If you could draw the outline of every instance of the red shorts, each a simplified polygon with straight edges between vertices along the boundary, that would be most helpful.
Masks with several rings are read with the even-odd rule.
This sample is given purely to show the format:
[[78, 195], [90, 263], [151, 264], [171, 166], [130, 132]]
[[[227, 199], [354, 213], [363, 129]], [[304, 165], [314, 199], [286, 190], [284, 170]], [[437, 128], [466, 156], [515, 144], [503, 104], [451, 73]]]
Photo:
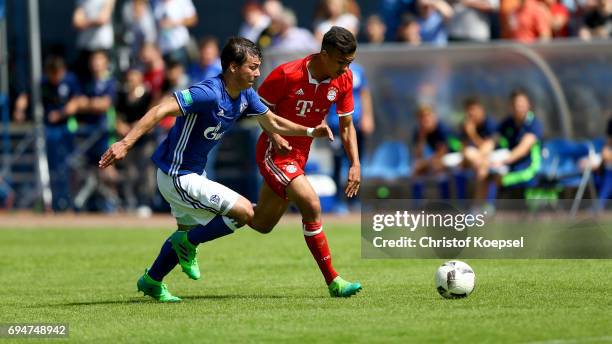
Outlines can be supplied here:
[[259, 170], [266, 184], [281, 198], [287, 199], [286, 188], [293, 179], [304, 174], [304, 167], [308, 158], [306, 154], [297, 152], [294, 146], [290, 153], [283, 155], [277, 154], [268, 138], [267, 134], [262, 133], [259, 138], [256, 148], [256, 160], [258, 164]]

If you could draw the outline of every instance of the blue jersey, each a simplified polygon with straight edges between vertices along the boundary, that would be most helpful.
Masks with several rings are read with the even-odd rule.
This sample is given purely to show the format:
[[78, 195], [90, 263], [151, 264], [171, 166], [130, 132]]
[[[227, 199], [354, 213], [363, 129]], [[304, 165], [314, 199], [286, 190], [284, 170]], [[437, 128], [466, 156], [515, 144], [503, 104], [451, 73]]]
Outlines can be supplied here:
[[[429, 149], [433, 152], [437, 150], [441, 146], [446, 146], [450, 151], [452, 147], [449, 147], [449, 139], [453, 136], [451, 131], [443, 122], [439, 121], [438, 122], [435, 129], [430, 133], [425, 136], [425, 141]], [[413, 138], [413, 144], [417, 144], [419, 140], [419, 129], [418, 127], [414, 129]]]
[[[507, 117], [499, 126], [498, 131], [501, 135], [500, 142], [504, 148], [513, 149], [519, 144], [524, 135], [530, 133], [535, 135], [538, 141], [542, 141], [543, 129], [540, 122], [531, 111], [526, 116], [524, 120], [521, 124], [517, 124], [512, 116]], [[528, 167], [531, 163], [531, 154], [527, 154], [526, 156], [520, 159], [511, 165], [511, 168], [516, 169], [520, 169]]]
[[156, 150], [152, 157], [153, 162], [165, 173], [171, 176], [178, 176], [193, 173], [202, 174], [207, 161], [207, 154], [219, 141], [225, 132], [227, 132], [242, 115], [253, 116], [265, 114], [268, 110], [252, 88], [242, 91], [237, 99], [232, 99], [225, 89], [224, 83], [220, 74], [219, 76], [202, 81], [184, 90], [175, 92], [174, 95], [181, 109], [181, 115], [177, 117], [174, 127], [170, 131], [168, 135]]
[[[487, 139], [491, 138], [495, 135], [497, 127], [496, 123], [490, 116], [486, 116], [482, 123], [476, 127], [476, 131], [479, 136], [483, 139]], [[471, 141], [468, 135], [465, 131], [463, 124], [460, 128], [460, 138], [468, 145], [475, 145]]]
[[58, 122], [52, 124], [48, 122], [49, 112], [57, 110], [61, 111], [70, 99], [81, 94], [81, 89], [77, 77], [70, 72], [66, 72], [64, 76], [58, 85], [52, 85], [46, 77], [43, 77], [41, 84], [42, 100], [45, 117], [45, 125], [50, 126], [54, 126], [65, 125], [68, 119], [65, 117]]
[[[86, 83], [83, 92], [85, 96], [93, 98], [94, 97], [110, 97], [113, 104], [115, 102], [116, 92], [116, 83], [114, 79], [110, 77], [106, 77], [99, 80], [91, 80]], [[103, 127], [107, 126], [107, 114], [106, 111], [103, 113], [83, 113], [78, 115], [79, 122], [84, 124], [95, 125], [99, 127]]]

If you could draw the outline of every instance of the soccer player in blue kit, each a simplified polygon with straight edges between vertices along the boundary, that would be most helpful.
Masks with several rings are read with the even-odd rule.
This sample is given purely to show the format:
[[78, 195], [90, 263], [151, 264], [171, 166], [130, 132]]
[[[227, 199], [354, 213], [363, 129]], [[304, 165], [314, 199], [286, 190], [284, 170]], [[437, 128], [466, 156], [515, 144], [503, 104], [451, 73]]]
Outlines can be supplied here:
[[190, 279], [199, 279], [200, 273], [196, 258], [197, 245], [231, 233], [252, 220], [255, 211], [251, 202], [231, 189], [206, 178], [204, 170], [208, 153], [241, 116], [255, 117], [264, 129], [286, 136], [305, 136], [334, 138], [327, 124], [320, 124], [315, 129], [299, 125], [275, 115], [264, 105], [251, 87], [260, 75], [261, 52], [257, 46], [247, 39], [235, 37], [229, 39], [222, 51], [222, 74], [200, 82], [165, 99], [158, 105], [150, 109], [124, 138], [110, 147], [100, 159], [99, 166], [104, 168], [125, 157], [128, 151], [139, 138], [167, 116], [178, 116], [175, 125], [153, 155], [152, 159], [158, 168], [157, 175], [158, 188], [171, 207], [172, 213], [177, 221], [178, 229], [165, 241], [157, 258], [152, 265], [137, 282], [138, 290], [160, 302], [176, 302], [182, 300], [171, 294], [162, 280], [178, 263]]

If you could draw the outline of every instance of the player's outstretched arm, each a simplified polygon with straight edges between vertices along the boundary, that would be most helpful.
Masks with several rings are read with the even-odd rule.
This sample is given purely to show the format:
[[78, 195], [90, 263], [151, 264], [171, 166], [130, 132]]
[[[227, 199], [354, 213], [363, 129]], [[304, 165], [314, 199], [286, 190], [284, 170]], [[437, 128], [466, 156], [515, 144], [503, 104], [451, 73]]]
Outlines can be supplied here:
[[161, 103], [151, 108], [136, 124], [121, 141], [119, 141], [114, 144], [104, 153], [99, 162], [99, 168], [105, 168], [111, 165], [116, 161], [121, 160], [126, 156], [128, 151], [140, 137], [149, 131], [163, 119], [168, 116], [175, 116], [181, 113], [177, 100], [173, 97], [164, 98]]
[[265, 114], [257, 117], [259, 123], [267, 132], [274, 133], [285, 136], [299, 136], [322, 137], [326, 137], [331, 141], [335, 140], [333, 134], [330, 128], [324, 123], [321, 124], [314, 128], [309, 128], [295, 123], [276, 115], [270, 111]]

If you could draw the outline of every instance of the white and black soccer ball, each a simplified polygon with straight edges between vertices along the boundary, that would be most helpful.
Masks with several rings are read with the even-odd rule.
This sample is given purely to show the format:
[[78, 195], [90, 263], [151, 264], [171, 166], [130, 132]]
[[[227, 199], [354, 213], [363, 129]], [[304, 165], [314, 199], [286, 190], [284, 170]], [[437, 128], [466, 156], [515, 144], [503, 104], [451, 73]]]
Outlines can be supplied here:
[[435, 275], [436, 288], [440, 295], [448, 299], [465, 298], [471, 294], [475, 286], [475, 274], [472, 268], [467, 264], [461, 261], [453, 260], [445, 263], [438, 268]]

